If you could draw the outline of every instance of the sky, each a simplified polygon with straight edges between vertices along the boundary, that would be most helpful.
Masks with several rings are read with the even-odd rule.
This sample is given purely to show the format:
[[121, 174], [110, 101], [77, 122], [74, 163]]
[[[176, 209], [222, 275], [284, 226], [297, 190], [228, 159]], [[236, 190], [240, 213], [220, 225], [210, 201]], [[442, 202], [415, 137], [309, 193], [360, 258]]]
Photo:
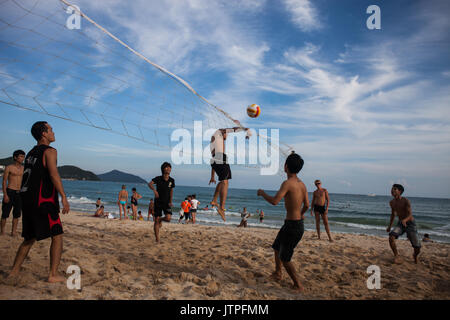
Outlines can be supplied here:
[[[405, 188], [405, 196], [437, 197], [450, 198], [450, 24], [450, 5], [449, 1], [311, 0], [239, 0], [133, 1], [72, 1], [86, 14], [147, 58], [188, 82], [198, 93], [246, 126], [256, 129], [279, 129], [280, 141], [290, 146], [304, 158], [305, 164], [299, 175], [310, 191], [314, 190], [314, 180], [319, 178], [330, 193], [370, 194], [389, 195], [392, 183], [402, 183]], [[59, 165], [74, 165], [98, 174], [115, 169], [138, 175], [148, 180], [159, 174], [161, 162], [170, 160], [170, 148], [156, 148], [152, 145], [104, 130], [17, 108], [0, 102], [0, 134], [0, 157], [8, 157], [17, 149], [30, 150], [35, 143], [29, 132], [32, 124], [39, 120], [48, 121], [55, 130]], [[276, 190], [284, 179], [280, 176], [264, 176], [256, 169], [233, 166], [230, 187]], [[208, 186], [211, 168], [207, 165], [182, 165], [173, 166], [173, 175], [179, 185]], [[117, 88], [114, 99], [118, 103], [136, 102], [135, 110], [146, 109], [141, 121], [167, 107], [142, 104], [131, 97], [137, 88]], [[88, 91], [89, 83], [73, 83], [50, 72], [38, 75], [52, 86], [52, 93], [56, 98], [63, 86]], [[0, 73], [29, 73], [28, 67], [17, 67], [7, 59], [16, 56], [16, 52], [1, 45]], [[150, 81], [155, 89], [161, 89], [166, 80], [145, 74], [142, 78], [129, 77], [127, 83], [146, 90]], [[148, 71], [142, 59], [132, 59], [141, 61], [136, 66], [124, 61], [112, 61], [111, 73], [123, 75], [119, 72], [121, 65], [140, 75]], [[379, 5], [382, 29], [368, 30], [366, 22], [371, 15], [365, 12], [370, 5]], [[246, 106], [253, 103], [261, 105], [261, 115], [254, 120], [246, 116]], [[98, 71], [112, 54], [97, 49], [91, 58], [96, 58]], [[90, 75], [89, 79], [113, 88], [117, 81]], [[0, 28], [0, 41], [16, 37], [9, 28]], [[108, 99], [108, 93], [92, 89], [91, 96]], [[8, 19], [8, 1], [2, 11], [0, 22]], [[82, 19], [81, 29], [89, 33], [94, 28]], [[118, 46], [100, 37], [100, 41], [115, 50]], [[26, 91], [34, 88], [19, 83], [15, 89]], [[50, 0], [38, 10], [51, 9]], [[192, 111], [187, 119], [194, 119], [200, 115]], [[90, 105], [90, 101], [81, 99], [77, 103]], [[167, 130], [174, 131], [175, 127], [168, 124]], [[8, 83], [3, 80], [0, 87], [5, 88]], [[62, 20], [69, 15], [61, 12]]]

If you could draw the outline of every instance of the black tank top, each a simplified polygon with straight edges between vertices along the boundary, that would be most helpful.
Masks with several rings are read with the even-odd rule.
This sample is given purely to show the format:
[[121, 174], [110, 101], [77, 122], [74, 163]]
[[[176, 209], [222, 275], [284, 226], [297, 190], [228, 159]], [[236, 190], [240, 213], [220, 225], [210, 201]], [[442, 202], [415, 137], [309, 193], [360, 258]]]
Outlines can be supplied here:
[[47, 145], [37, 145], [26, 155], [21, 190], [21, 195], [25, 205], [29, 206], [38, 207], [43, 203], [51, 203], [56, 206], [56, 207], [59, 212], [59, 203], [58, 194], [52, 181], [48, 170], [43, 163], [43, 156], [46, 149], [53, 148]]

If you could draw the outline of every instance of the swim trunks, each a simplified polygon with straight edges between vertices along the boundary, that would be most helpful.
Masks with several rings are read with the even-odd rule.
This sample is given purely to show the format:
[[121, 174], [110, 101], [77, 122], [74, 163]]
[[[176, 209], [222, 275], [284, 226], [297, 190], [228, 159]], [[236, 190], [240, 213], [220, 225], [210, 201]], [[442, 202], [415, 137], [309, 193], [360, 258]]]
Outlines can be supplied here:
[[218, 163], [217, 164], [215, 160], [212, 161], [211, 166], [217, 174], [219, 179], [219, 181], [228, 180], [232, 178], [231, 172], [231, 168], [227, 162], [227, 158], [226, 154], [223, 154], [223, 159], [222, 163]]
[[315, 205], [314, 206], [314, 212], [317, 212], [321, 214], [322, 215], [324, 214], [326, 209], [325, 206]]
[[122, 200], [120, 200], [120, 204], [122, 205], [125, 205], [126, 203], [126, 201]]
[[27, 155], [25, 159], [24, 172], [20, 196], [21, 195], [23, 207], [22, 230], [22, 235], [26, 241], [33, 239], [40, 240], [59, 235], [64, 233], [59, 215], [59, 202], [58, 193], [50, 177], [48, 170], [43, 163], [43, 157], [45, 150], [52, 147], [45, 145], [37, 145]]
[[22, 203], [19, 191], [14, 190], [7, 188], [6, 191], [9, 198], [9, 202], [8, 203], [2, 202], [2, 219], [10, 218], [9, 217], [12, 208], [14, 207], [13, 212], [13, 218], [20, 218], [22, 209]]
[[421, 244], [419, 238], [415, 221], [413, 220], [414, 221], [409, 221], [406, 223], [406, 227], [400, 222], [402, 221], [398, 221], [398, 224], [394, 228], [389, 234], [390, 236], [394, 236], [396, 240], [397, 239], [406, 232], [409, 240], [413, 248], [420, 248]]
[[299, 220], [285, 220], [285, 222], [272, 245], [273, 249], [279, 252], [279, 257], [281, 261], [288, 262], [291, 260], [293, 253], [294, 249], [302, 238], [304, 231], [304, 223], [303, 219]]

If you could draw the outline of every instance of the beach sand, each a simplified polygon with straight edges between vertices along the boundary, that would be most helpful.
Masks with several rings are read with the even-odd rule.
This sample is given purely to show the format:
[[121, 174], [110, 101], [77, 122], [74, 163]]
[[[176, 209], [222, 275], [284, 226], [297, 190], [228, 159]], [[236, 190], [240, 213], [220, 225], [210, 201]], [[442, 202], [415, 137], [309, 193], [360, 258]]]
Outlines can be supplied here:
[[[47, 283], [50, 239], [36, 242], [22, 267], [21, 275], [17, 281], [12, 282], [6, 279], [22, 238], [9, 236], [12, 218], [7, 221], [7, 235], [0, 237], [0, 299], [14, 300], [19, 299], [178, 299], [198, 300], [223, 299], [227, 300], [248, 299], [306, 299], [450, 299], [450, 273], [449, 244], [435, 243], [423, 243], [420, 264], [414, 264], [412, 257], [413, 249], [405, 237], [397, 241], [399, 251], [404, 260], [402, 265], [394, 265], [387, 237], [344, 234], [334, 234], [335, 242], [331, 243], [325, 239], [317, 240], [315, 232], [306, 231], [292, 258], [305, 291], [300, 294], [291, 289], [291, 281], [283, 267], [283, 279], [279, 283], [268, 278], [274, 270], [274, 257], [271, 245], [278, 231], [274, 229], [226, 227], [178, 224], [176, 216], [170, 224], [164, 223], [160, 233], [161, 243], [156, 245], [153, 230], [153, 222], [143, 221], [123, 221], [94, 218], [78, 211], [62, 216], [64, 231], [64, 248], [60, 268], [63, 274], [71, 264], [81, 267], [81, 290], [68, 290], [66, 283], [52, 284]], [[381, 273], [381, 290], [369, 290], [366, 283], [369, 276], [366, 269], [371, 265], [379, 265]]]

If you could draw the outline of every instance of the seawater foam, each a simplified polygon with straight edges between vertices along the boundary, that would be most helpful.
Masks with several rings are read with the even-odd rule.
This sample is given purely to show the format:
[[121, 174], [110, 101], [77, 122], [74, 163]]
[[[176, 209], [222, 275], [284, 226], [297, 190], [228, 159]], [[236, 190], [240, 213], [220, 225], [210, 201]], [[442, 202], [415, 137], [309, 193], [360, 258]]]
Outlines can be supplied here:
[[79, 198], [74, 196], [70, 196], [68, 199], [69, 203], [82, 204], [95, 204], [96, 201], [94, 200], [92, 200], [86, 197], [79, 197]]

